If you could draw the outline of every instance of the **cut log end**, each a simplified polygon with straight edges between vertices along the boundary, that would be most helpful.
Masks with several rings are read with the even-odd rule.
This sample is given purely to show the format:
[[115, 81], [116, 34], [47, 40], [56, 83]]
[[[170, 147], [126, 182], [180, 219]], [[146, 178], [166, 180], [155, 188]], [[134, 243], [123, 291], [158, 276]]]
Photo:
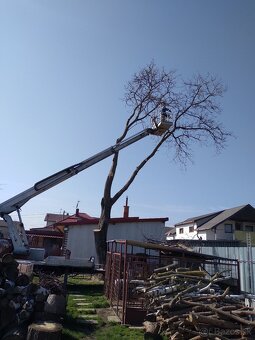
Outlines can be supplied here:
[[27, 340], [31, 340], [35, 339], [40, 340], [59, 340], [61, 339], [62, 331], [63, 328], [61, 324], [52, 322], [37, 322], [39, 323], [35, 323], [31, 324], [28, 328], [28, 331]]

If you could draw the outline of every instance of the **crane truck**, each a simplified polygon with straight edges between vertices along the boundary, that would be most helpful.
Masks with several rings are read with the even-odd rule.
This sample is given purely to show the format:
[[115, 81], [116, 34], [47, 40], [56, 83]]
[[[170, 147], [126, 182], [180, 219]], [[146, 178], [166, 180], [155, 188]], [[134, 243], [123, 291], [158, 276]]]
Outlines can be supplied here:
[[[29, 246], [27, 237], [20, 213], [21, 207], [31, 199], [36, 196], [53, 187], [95, 164], [134, 143], [149, 135], [161, 135], [168, 130], [172, 125], [171, 121], [161, 116], [160, 121], [154, 124], [152, 128], [148, 128], [100, 152], [85, 160], [70, 166], [43, 179], [37, 182], [30, 188], [1, 203], [0, 206], [0, 216], [4, 219], [7, 224], [9, 234], [13, 248], [13, 254], [17, 256], [25, 256], [29, 254]], [[19, 223], [14, 223], [10, 214], [16, 211], [18, 215]]]

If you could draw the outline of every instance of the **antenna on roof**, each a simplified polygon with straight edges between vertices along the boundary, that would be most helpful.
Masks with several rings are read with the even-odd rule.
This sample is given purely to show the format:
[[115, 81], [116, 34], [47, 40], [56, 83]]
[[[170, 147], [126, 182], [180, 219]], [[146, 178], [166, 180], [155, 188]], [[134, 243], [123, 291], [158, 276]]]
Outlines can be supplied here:
[[78, 200], [76, 205], [76, 209], [78, 209], [80, 201]]
[[79, 208], [78, 208], [80, 201], [77, 201], [76, 208], [76, 210], [75, 215], [78, 216], [79, 214]]

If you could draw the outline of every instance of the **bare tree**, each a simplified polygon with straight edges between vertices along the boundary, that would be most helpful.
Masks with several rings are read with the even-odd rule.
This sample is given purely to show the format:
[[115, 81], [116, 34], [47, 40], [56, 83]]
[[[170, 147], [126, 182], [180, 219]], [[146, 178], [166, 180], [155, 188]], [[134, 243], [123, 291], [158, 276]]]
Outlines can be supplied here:
[[226, 140], [231, 134], [225, 130], [218, 121], [217, 118], [221, 111], [220, 100], [226, 90], [222, 81], [213, 76], [209, 75], [203, 76], [199, 74], [194, 76], [189, 80], [185, 81], [177, 77], [175, 70], [168, 72], [163, 69], [159, 69], [153, 61], [134, 75], [132, 79], [128, 82], [125, 90], [124, 101], [130, 113], [126, 122], [124, 130], [116, 142], [122, 141], [133, 127], [140, 124], [144, 127], [151, 127], [151, 122], [156, 116], [162, 107], [169, 109], [173, 126], [161, 136], [153, 137], [157, 139], [151, 151], [136, 167], [122, 187], [116, 193], [112, 194], [112, 187], [118, 164], [119, 153], [117, 152], [113, 155], [112, 163], [105, 184], [103, 196], [101, 203], [101, 214], [99, 222], [99, 231], [95, 232], [95, 239], [98, 258], [99, 263], [104, 263], [106, 255], [106, 246], [107, 232], [110, 219], [112, 206], [130, 186], [138, 174], [142, 169], [163, 145], [166, 145], [174, 150], [174, 158], [181, 162], [185, 162], [192, 157], [192, 145], [196, 142], [207, 144], [213, 144], [219, 152], [225, 145]]

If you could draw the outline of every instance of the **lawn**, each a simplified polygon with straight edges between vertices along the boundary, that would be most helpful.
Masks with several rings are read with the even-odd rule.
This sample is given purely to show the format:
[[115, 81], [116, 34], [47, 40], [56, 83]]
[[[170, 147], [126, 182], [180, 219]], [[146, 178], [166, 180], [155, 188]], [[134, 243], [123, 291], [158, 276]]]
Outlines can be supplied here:
[[77, 277], [70, 277], [68, 280], [67, 290], [68, 290], [68, 296], [67, 313], [63, 325], [64, 327], [62, 340], [81, 340], [89, 339], [108, 340], [106, 339], [116, 340], [120, 339], [127, 340], [143, 340], [144, 338], [142, 330], [132, 329], [126, 326], [120, 325], [116, 323], [112, 323], [106, 322], [99, 317], [97, 313], [88, 315], [87, 320], [91, 319], [96, 320], [97, 323], [93, 324], [81, 324], [77, 322], [83, 313], [77, 307], [77, 300], [75, 294], [86, 302], [91, 310], [108, 308], [109, 304], [103, 293], [103, 281], [95, 280], [85, 276], [81, 276]]
[[110, 339], [113, 340], [125, 339], [126, 340], [142, 340], [144, 339], [143, 332], [140, 330], [130, 329], [129, 327], [120, 325], [112, 324], [108, 324], [103, 327], [102, 327], [95, 332], [95, 339], [102, 340]]

